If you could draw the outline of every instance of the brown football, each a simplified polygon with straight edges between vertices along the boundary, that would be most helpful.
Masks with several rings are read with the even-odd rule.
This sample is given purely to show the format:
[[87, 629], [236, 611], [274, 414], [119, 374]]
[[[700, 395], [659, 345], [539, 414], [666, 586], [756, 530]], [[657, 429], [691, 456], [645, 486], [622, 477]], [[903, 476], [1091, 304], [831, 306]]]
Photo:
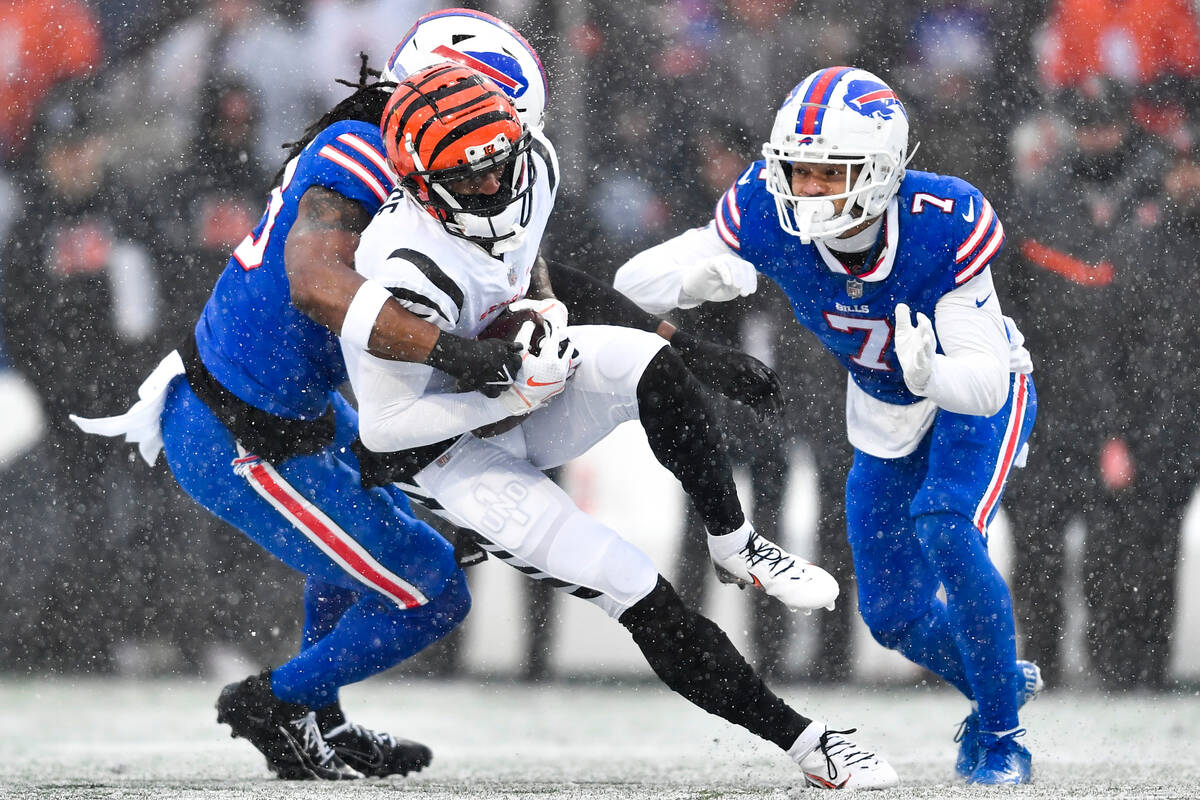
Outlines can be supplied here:
[[[531, 321], [535, 323], [535, 330], [531, 339], [530, 351], [536, 356], [540, 351], [540, 345], [546, 333], [546, 328], [542, 315], [531, 309], [525, 309], [514, 312], [504, 309], [491, 324], [478, 334], [477, 339], [502, 339], [508, 341], [514, 341], [524, 322]], [[474, 430], [473, 433], [480, 438], [487, 438], [510, 430], [518, 425], [525, 418], [522, 416], [513, 416]]]
[[542, 315], [531, 309], [524, 309], [514, 312], [505, 309], [482, 331], [478, 334], [477, 339], [502, 339], [508, 341], [514, 341], [524, 322], [531, 321], [535, 323], [535, 330], [531, 339], [530, 352], [537, 356], [540, 351], [540, 345], [546, 333], [546, 328]]

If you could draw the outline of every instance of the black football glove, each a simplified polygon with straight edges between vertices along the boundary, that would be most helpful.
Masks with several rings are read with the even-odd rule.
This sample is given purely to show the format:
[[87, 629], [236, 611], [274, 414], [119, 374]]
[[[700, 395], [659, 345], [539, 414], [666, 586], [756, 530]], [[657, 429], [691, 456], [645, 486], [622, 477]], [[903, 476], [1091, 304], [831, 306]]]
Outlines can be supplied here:
[[479, 391], [489, 398], [496, 398], [512, 383], [521, 366], [523, 349], [520, 343], [498, 339], [471, 340], [442, 331], [424, 363], [457, 378], [459, 391]]
[[702, 382], [724, 395], [748, 406], [760, 413], [775, 415], [782, 412], [784, 404], [783, 390], [779, 377], [771, 368], [752, 356], [741, 351], [697, 338], [677, 329], [672, 335], [670, 341], [691, 372]]

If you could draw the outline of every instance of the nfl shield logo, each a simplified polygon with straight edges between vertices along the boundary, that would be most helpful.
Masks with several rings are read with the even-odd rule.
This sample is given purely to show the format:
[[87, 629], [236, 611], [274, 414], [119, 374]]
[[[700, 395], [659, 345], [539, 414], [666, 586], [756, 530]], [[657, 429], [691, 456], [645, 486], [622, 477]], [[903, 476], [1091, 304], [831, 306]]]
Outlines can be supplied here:
[[864, 288], [862, 280], [851, 278], [846, 281], [846, 291], [849, 298], [854, 299], [858, 299], [862, 297]]
[[510, 265], [507, 276], [510, 286], [515, 286], [518, 280], [518, 276], [517, 269], [515, 265]]

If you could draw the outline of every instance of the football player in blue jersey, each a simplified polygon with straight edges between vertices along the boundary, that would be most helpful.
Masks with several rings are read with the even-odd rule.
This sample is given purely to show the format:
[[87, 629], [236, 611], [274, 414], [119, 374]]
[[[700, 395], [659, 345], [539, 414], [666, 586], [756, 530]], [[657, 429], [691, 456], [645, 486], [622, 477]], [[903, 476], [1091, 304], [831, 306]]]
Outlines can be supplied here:
[[714, 221], [634, 256], [616, 275], [615, 286], [652, 313], [748, 294], [760, 272], [783, 288], [798, 319], [838, 358], [847, 371], [847, 431], [855, 451], [846, 489], [848, 531], [858, 582], [860, 612], [876, 640], [946, 679], [973, 703], [960, 732], [956, 770], [972, 784], [1018, 784], [1030, 781], [1031, 755], [1022, 744], [1018, 710], [1042, 685], [1036, 665], [1017, 660], [1011, 593], [988, 556], [986, 536], [1011, 469], [1023, 462], [1036, 407], [1031, 360], [1017, 327], [1002, 312], [989, 268], [1005, 237], [993, 206], [974, 186], [954, 177], [907, 170], [909, 121], [903, 104], [881, 79], [861, 69], [839, 67], [817, 70], [791, 91], [778, 113], [762, 159], [750, 165], [718, 201]]
[[[219, 718], [265, 753], [269, 768], [281, 777], [335, 779], [408, 773], [430, 763], [429, 748], [347, 722], [338, 701], [338, 688], [385, 670], [445, 634], [466, 615], [470, 599], [449, 543], [411, 516], [406, 497], [395, 489], [363, 490], [356, 459], [348, 446], [358, 427], [355, 412], [335, 390], [347, 378], [336, 335], [380, 357], [423, 362], [457, 378], [461, 387], [495, 395], [520, 361], [520, 351], [503, 342], [466, 339], [442, 333], [353, 272], [353, 255], [360, 233], [394, 187], [377, 126], [393, 82], [368, 83], [365, 66], [356, 91], [307, 130], [288, 154], [259, 225], [235, 250], [196, 326], [194, 339], [164, 360], [139, 389], [139, 402], [122, 417], [77, 421], [87, 432], [127, 436], [151, 463], [163, 449], [177, 482], [195, 499], [306, 576], [304, 648], [293, 660], [225, 688], [218, 703]], [[422, 16], [392, 55], [385, 80], [436, 60], [456, 60], [481, 70], [512, 95], [524, 122], [539, 127], [546, 97], [545, 77], [535, 52], [511, 27], [481, 12], [456, 9]], [[767, 407], [778, 399], [778, 386], [769, 370], [748, 357], [703, 344], [664, 325], [662, 331], [687, 361], [702, 368], [715, 352], [729, 357], [701, 375], [732, 395]], [[660, 325], [625, 309], [627, 316], [642, 327]]]
[[[377, 126], [393, 84], [369, 82], [365, 65], [356, 91], [309, 128], [291, 148], [258, 226], [235, 250], [200, 317], [193, 340], [166, 358], [139, 390], [140, 401], [124, 416], [99, 420], [75, 419], [86, 431], [128, 437], [151, 463], [162, 449], [180, 486], [201, 504], [306, 576], [304, 648], [289, 662], [225, 688], [218, 702], [218, 718], [264, 753], [270, 769], [283, 778], [332, 780], [409, 773], [430, 763], [429, 748], [348, 722], [338, 702], [338, 688], [388, 669], [442, 636], [466, 616], [471, 601], [451, 545], [412, 514], [406, 497], [396, 489], [364, 489], [350, 444], [357, 433], [357, 415], [335, 389], [347, 379], [337, 335], [383, 357], [423, 361], [453, 376], [466, 388], [498, 394], [492, 382], [516, 371], [521, 355], [509, 343], [463, 339], [442, 332], [371, 289], [353, 271], [353, 254], [360, 233], [394, 187]], [[504, 23], [469, 12], [479, 48], [505, 54], [526, 80], [525, 113], [540, 122], [546, 84], [535, 53]]]
[[[389, 93], [381, 87], [367, 85], [324, 117], [295, 147], [272, 192], [263, 219], [235, 250], [201, 314], [192, 339], [165, 359], [139, 390], [140, 401], [123, 417], [77, 422], [86, 430], [135, 440], [151, 464], [161, 449], [179, 485], [193, 498], [306, 577], [303, 649], [286, 663], [225, 688], [218, 701], [218, 719], [265, 754], [269, 768], [282, 778], [339, 780], [366, 775], [406, 774], [430, 763], [429, 748], [347, 722], [338, 701], [338, 688], [387, 669], [444, 635], [466, 616], [471, 601], [450, 543], [414, 517], [402, 493], [363, 490], [350, 444], [357, 432], [357, 415], [336, 390], [347, 376], [335, 333], [322, 325], [337, 306], [337, 274], [322, 263], [351, 255], [357, 235], [392, 188], [376, 122]], [[474, 343], [426, 333], [400, 309], [383, 308], [374, 325], [379, 352], [415, 352], [481, 389], [507, 357], [494, 343]]]

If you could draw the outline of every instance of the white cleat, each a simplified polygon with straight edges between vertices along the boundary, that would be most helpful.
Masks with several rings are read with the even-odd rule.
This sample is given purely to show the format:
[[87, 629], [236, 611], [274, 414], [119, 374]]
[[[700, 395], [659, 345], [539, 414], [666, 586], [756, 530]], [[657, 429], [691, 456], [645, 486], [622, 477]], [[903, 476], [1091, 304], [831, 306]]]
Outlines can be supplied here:
[[823, 607], [832, 610], [839, 593], [839, 587], [835, 578], [824, 570], [812, 563], [789, 553], [749, 528], [749, 534], [740, 549], [723, 556], [720, 552], [742, 535], [740, 531], [721, 536], [708, 536], [710, 552], [718, 577], [722, 582], [736, 584], [742, 587], [753, 585], [778, 599], [790, 609], [810, 612], [814, 609]]
[[828, 789], [883, 789], [897, 786], [899, 782], [897, 773], [886, 761], [874, 753], [858, 746], [845, 736], [855, 730], [835, 731], [826, 729], [820, 736], [818, 746], [799, 762], [804, 773], [807, 787]]

